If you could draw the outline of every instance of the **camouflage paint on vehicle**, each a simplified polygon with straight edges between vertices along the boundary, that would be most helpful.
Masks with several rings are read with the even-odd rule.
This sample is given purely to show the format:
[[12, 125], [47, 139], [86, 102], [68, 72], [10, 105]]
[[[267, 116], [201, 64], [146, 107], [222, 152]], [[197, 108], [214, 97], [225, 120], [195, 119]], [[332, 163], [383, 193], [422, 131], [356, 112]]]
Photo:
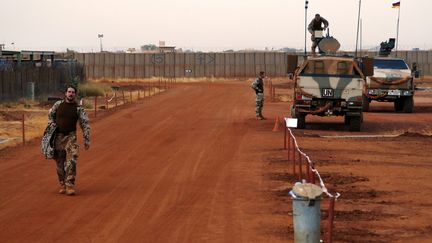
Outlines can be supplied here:
[[296, 71], [294, 75], [295, 86], [294, 91], [294, 102], [292, 112], [292, 116], [299, 119], [300, 128], [304, 128], [305, 120], [305, 116], [309, 114], [323, 116], [345, 116], [346, 123], [350, 124], [351, 119], [355, 124], [351, 130], [356, 131], [360, 130], [360, 124], [362, 117], [362, 110], [363, 94], [365, 90], [365, 78], [354, 58], [348, 57], [322, 56], [320, 57], [312, 57], [306, 60]]
[[[364, 76], [359, 68], [353, 58], [335, 57], [318, 57], [307, 59], [297, 71], [295, 75], [295, 82], [296, 80], [295, 91], [296, 97], [302, 95], [310, 98], [321, 99], [319, 98], [332, 99], [341, 99], [347, 101], [352, 101], [361, 102], [364, 89]], [[324, 89], [332, 89], [334, 92], [331, 97], [327, 96], [325, 97], [323, 93]]]
[[[364, 85], [364, 80], [359, 77], [358, 78], [338, 77], [332, 77], [316, 76], [310, 75], [312, 76], [301, 76], [298, 82], [297, 89], [299, 90], [299, 94], [308, 94], [309, 97], [319, 98], [338, 99], [342, 99], [348, 101], [361, 101]], [[330, 88], [334, 90], [333, 97], [323, 97], [323, 89]]]

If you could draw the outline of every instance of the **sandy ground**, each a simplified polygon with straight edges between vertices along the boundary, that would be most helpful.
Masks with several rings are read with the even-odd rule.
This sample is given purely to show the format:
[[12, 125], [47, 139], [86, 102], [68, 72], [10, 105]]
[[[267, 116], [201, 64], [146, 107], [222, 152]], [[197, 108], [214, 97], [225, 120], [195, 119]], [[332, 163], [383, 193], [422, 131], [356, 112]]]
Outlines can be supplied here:
[[[77, 195], [73, 197], [58, 195], [54, 162], [43, 158], [39, 151], [39, 141], [35, 141], [24, 147], [9, 148], [0, 151], [0, 238], [6, 242], [272, 242], [293, 242], [291, 203], [287, 193], [295, 181], [291, 173], [291, 162], [287, 160], [283, 144], [283, 132], [272, 132], [274, 116], [288, 116], [288, 102], [265, 103], [265, 114], [269, 119], [262, 121], [254, 120], [254, 96], [246, 82], [207, 83], [181, 84], [163, 94], [126, 107], [110, 115], [92, 122], [92, 146], [90, 151], [82, 150], [78, 164]], [[366, 113], [362, 132], [350, 133], [343, 123], [343, 118], [331, 118], [307, 117], [307, 130], [295, 130], [300, 146], [314, 160], [330, 191], [342, 193], [336, 204], [335, 229], [335, 242], [432, 242], [432, 193], [432, 153], [431, 149], [432, 93], [418, 92], [415, 99], [416, 106], [414, 114], [394, 113], [391, 104], [372, 103], [370, 112]], [[404, 134], [398, 137], [365, 139], [359, 138], [343, 139], [323, 136], [369, 134]], [[322, 201], [323, 218], [322, 227], [325, 234], [327, 198]], [[287, 85], [279, 85], [278, 94], [292, 94]]]

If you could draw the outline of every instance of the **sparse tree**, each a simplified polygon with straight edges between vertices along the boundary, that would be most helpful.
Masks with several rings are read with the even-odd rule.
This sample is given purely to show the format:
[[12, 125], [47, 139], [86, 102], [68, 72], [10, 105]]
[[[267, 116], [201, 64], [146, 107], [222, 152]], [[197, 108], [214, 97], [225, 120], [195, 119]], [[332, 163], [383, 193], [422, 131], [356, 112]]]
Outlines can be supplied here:
[[143, 45], [140, 47], [142, 52], [147, 51], [156, 50], [159, 48], [154, 44], [145, 44], [147, 45]]

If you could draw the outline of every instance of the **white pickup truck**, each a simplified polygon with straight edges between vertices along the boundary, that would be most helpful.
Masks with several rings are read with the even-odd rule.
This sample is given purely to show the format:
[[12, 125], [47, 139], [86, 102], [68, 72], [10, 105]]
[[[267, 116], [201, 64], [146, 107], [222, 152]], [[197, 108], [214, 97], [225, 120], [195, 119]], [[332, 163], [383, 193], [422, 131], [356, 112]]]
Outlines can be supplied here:
[[413, 112], [414, 102], [413, 98], [414, 94], [414, 86], [412, 72], [410, 68], [404, 60], [399, 58], [381, 57], [374, 57], [374, 76], [367, 76], [367, 85], [363, 97], [363, 111], [369, 111], [369, 106], [371, 101], [386, 102], [394, 102], [394, 108], [396, 112], [404, 112], [409, 113]]

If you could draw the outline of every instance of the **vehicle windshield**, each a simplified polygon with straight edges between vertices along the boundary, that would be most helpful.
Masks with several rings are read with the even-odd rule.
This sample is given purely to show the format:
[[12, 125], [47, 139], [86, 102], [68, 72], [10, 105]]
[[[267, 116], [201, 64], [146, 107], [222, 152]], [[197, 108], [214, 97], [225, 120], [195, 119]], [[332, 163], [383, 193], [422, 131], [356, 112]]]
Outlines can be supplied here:
[[306, 75], [320, 75], [341, 76], [351, 76], [355, 75], [358, 76], [360, 75], [354, 67], [354, 63], [352, 61], [338, 60], [334, 60], [329, 59], [325, 60], [308, 60], [306, 67], [302, 70], [301, 74]]
[[402, 60], [392, 60], [378, 59], [374, 59], [374, 68], [377, 69], [408, 69], [408, 67], [406, 63]]

